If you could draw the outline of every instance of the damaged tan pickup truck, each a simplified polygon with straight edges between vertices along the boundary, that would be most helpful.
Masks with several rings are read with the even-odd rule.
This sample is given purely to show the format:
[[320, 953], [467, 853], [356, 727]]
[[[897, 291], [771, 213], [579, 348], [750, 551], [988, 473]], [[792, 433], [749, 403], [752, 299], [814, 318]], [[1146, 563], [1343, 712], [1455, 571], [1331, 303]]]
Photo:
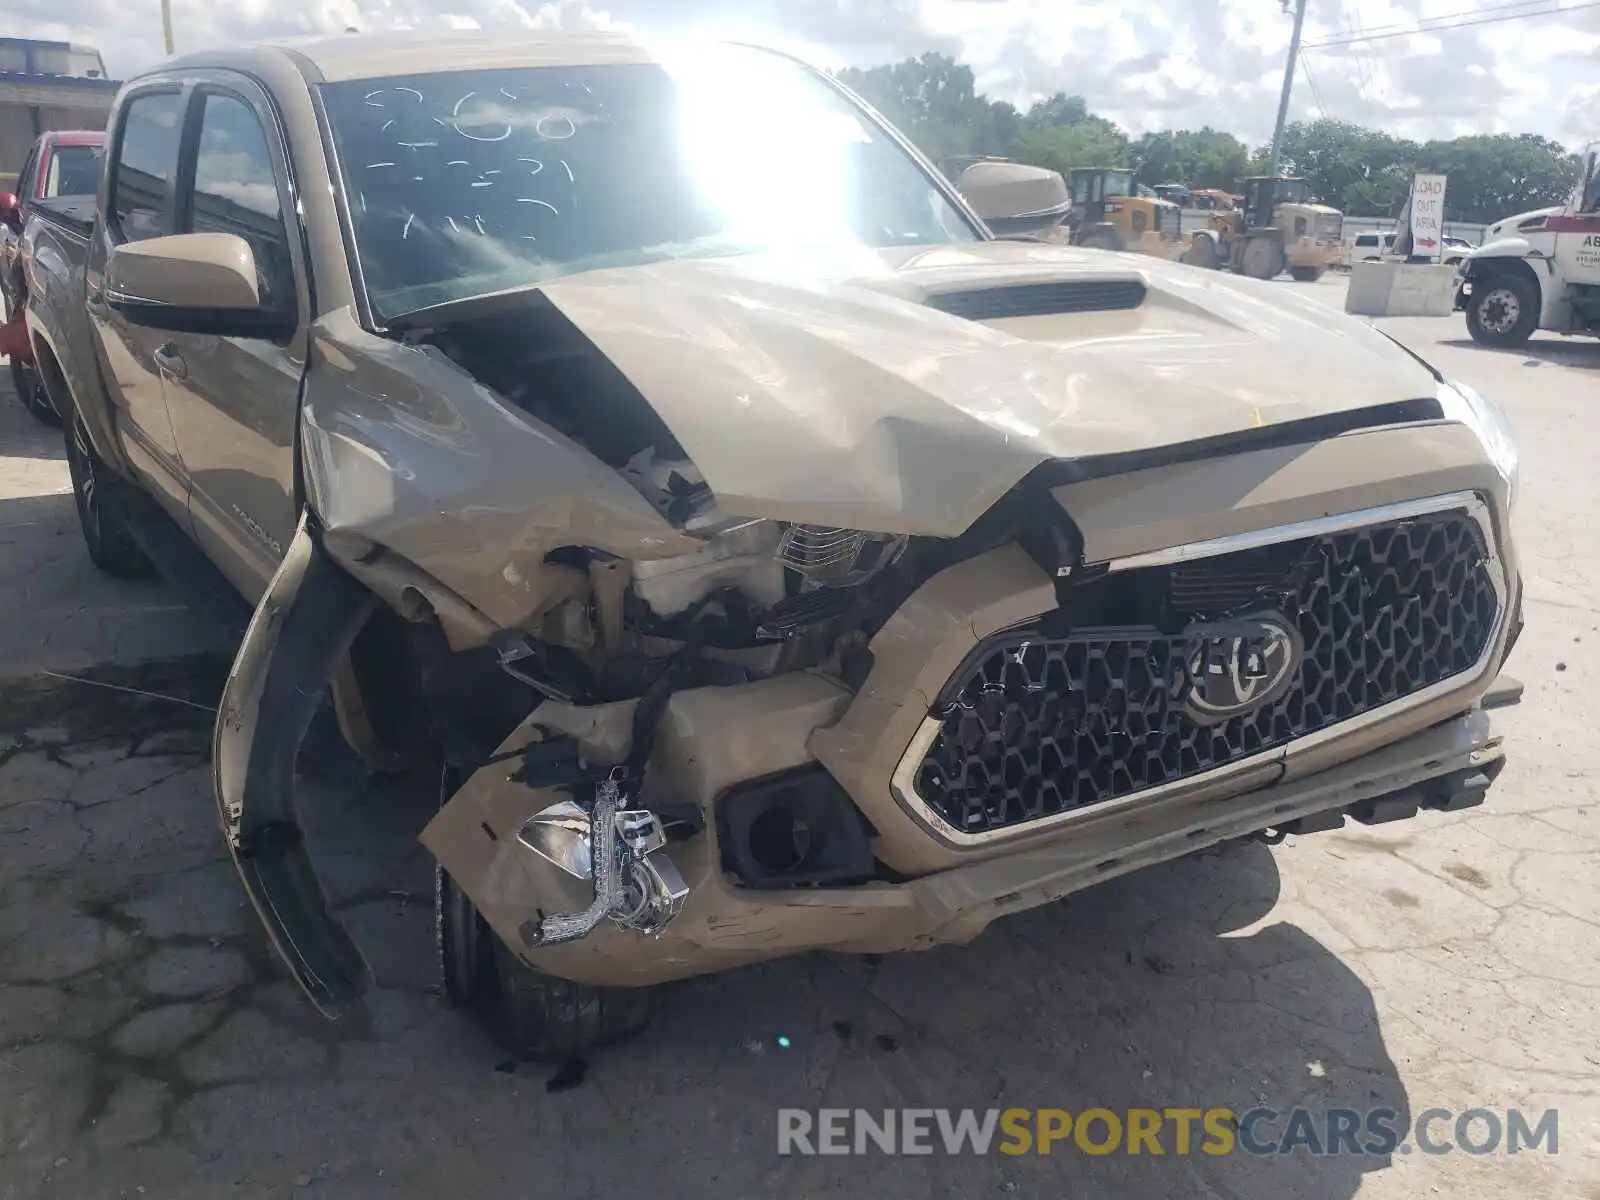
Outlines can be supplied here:
[[785, 57], [741, 45], [653, 50], [610, 36], [486, 36], [357, 35], [188, 56], [125, 84], [110, 124], [106, 174], [93, 212], [42, 206], [25, 230], [36, 355], [65, 424], [78, 507], [93, 560], [116, 575], [149, 569], [156, 525], [179, 530], [255, 609], [221, 703], [214, 753], [217, 800], [242, 879], [277, 948], [316, 1005], [336, 1015], [362, 993], [365, 959], [327, 907], [295, 810], [296, 748], [328, 696], [348, 741], [377, 769], [442, 762], [441, 808], [422, 838], [439, 860], [439, 942], [447, 989], [535, 1055], [562, 1054], [637, 1028], [651, 985], [812, 949], [883, 953], [971, 939], [997, 918], [1230, 838], [1301, 833], [1479, 804], [1504, 759], [1481, 702], [1520, 628], [1520, 585], [1509, 535], [1517, 456], [1500, 411], [1380, 334], [1286, 288], [1111, 253], [997, 239], [906, 140], [835, 82]]

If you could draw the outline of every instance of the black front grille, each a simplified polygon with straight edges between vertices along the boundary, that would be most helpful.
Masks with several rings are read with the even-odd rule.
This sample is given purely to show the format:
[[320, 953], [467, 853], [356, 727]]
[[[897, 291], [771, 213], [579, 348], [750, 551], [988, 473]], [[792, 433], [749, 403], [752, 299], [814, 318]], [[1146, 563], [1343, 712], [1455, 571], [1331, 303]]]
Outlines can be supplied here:
[[[1203, 773], [1322, 730], [1469, 670], [1485, 653], [1499, 617], [1499, 603], [1480, 526], [1463, 511], [1450, 511], [1217, 558], [1181, 567], [1150, 567], [1135, 572], [1168, 614], [1187, 614], [1176, 633], [1157, 626], [1071, 628], [1059, 611], [1035, 628], [1001, 635], [982, 645], [949, 683], [935, 711], [942, 726], [914, 775], [918, 795], [948, 824], [968, 835], [1003, 829], [1100, 804]], [[1208, 620], [1271, 613], [1299, 633], [1304, 653], [1286, 693], [1252, 712], [1205, 725], [1194, 719], [1183, 700]]]
[[1094, 280], [1015, 285], [981, 290], [934, 294], [927, 299], [928, 305], [948, 314], [975, 321], [1032, 316], [1133, 309], [1144, 303], [1146, 292], [1141, 279], [1123, 280]]

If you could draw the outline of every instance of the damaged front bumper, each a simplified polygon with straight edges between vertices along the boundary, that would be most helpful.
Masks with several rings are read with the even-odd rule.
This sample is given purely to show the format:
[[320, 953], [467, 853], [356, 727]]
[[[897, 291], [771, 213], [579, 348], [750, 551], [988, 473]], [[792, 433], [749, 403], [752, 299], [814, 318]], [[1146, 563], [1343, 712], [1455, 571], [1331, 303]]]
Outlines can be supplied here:
[[[969, 941], [1002, 916], [1056, 900], [1105, 880], [1263, 830], [1306, 833], [1339, 827], [1346, 819], [1375, 823], [1478, 804], [1503, 764], [1503, 750], [1484, 710], [1474, 710], [1369, 755], [1299, 780], [1221, 799], [1201, 793], [1084, 820], [1069, 833], [916, 879], [768, 892], [738, 885], [724, 869], [714, 833], [707, 833], [666, 848], [688, 888], [679, 917], [646, 939], [614, 922], [600, 924], [585, 938], [560, 944], [540, 943], [538, 916], [579, 906], [588, 891], [517, 837], [531, 814], [563, 801], [565, 794], [511, 781], [504, 765], [485, 767], [450, 801], [422, 837], [501, 937], [526, 963], [543, 972], [595, 985], [642, 986], [709, 973], [809, 950], [884, 953]], [[663, 718], [663, 755], [649, 777], [656, 792], [703, 796], [708, 807], [750, 772], [783, 771], [804, 760], [806, 735], [850, 698], [819, 677], [792, 677], [706, 695], [676, 695]], [[794, 719], [778, 738], [765, 740], [778, 711]], [[535, 732], [531, 722], [507, 743], [512, 748]], [[581, 733], [577, 723], [547, 712], [544, 716]]]

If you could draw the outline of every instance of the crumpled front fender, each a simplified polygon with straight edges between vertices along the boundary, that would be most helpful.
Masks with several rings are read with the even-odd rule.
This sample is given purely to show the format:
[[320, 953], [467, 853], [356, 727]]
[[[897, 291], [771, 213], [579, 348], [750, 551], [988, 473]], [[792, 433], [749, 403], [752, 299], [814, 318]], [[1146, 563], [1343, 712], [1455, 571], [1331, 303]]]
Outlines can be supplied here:
[[334, 673], [377, 601], [323, 551], [314, 517], [303, 514], [293, 541], [253, 615], [228, 677], [216, 721], [213, 749], [214, 788], [228, 848], [251, 901], [274, 946], [312, 1002], [327, 1016], [337, 1017], [365, 991], [369, 970], [355, 942], [332, 914], [304, 843], [295, 808], [295, 766], [299, 748]]

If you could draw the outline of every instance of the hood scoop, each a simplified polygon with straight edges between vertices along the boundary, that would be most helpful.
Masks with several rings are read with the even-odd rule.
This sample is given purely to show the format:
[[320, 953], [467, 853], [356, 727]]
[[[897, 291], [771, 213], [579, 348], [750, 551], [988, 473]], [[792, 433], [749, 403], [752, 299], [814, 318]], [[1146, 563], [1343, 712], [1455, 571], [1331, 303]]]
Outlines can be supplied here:
[[1147, 291], [1142, 280], [1133, 278], [1112, 280], [1082, 280], [1010, 285], [966, 291], [945, 291], [928, 296], [925, 304], [941, 312], [973, 321], [1133, 309], [1142, 306]]

